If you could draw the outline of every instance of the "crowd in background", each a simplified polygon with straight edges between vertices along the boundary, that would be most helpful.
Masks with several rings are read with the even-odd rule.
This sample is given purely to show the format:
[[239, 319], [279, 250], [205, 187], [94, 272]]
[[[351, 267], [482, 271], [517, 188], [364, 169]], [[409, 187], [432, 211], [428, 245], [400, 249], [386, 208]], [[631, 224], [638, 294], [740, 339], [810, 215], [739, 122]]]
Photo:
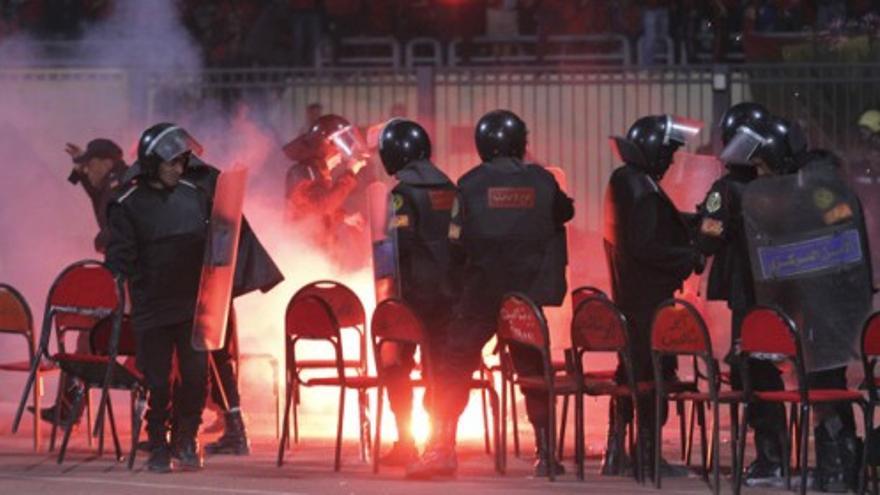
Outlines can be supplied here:
[[[550, 35], [618, 34], [627, 37], [633, 45], [648, 42], [646, 63], [651, 63], [654, 37], [667, 35], [675, 45], [674, 53], [678, 62], [693, 62], [680, 54], [706, 52], [716, 61], [725, 61], [740, 32], [775, 33], [814, 31], [876, 32], [880, 11], [879, 0], [173, 0], [183, 23], [201, 49], [207, 66], [310, 66], [316, 45], [323, 40], [338, 42], [341, 38], [361, 36], [390, 36], [404, 42], [415, 37], [432, 37], [445, 44], [454, 39], [470, 40], [476, 37], [506, 38], [533, 34], [540, 41]], [[92, 25], [111, 15], [116, 0], [6, 0], [0, 3], [0, 40], [20, 32], [51, 40], [74, 40]]]

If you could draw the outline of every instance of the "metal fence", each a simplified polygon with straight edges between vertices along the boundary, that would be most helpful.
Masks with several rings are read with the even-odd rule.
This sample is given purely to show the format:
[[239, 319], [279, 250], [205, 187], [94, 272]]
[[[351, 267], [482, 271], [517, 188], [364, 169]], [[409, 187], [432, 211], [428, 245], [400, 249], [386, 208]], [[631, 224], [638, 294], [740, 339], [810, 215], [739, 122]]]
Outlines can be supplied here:
[[[609, 174], [617, 164], [608, 145], [608, 136], [623, 133], [639, 115], [662, 113], [682, 114], [703, 121], [709, 131], [729, 104], [751, 99], [767, 105], [773, 111], [803, 124], [813, 145], [844, 151], [853, 146], [858, 116], [867, 108], [880, 106], [880, 65], [758, 65], [640, 68], [506, 67], [436, 68], [432, 67], [304, 70], [231, 70], [165, 74], [130, 73], [122, 79], [129, 89], [119, 94], [129, 99], [134, 128], [163, 118], [193, 123], [192, 115], [228, 115], [237, 104], [245, 102], [280, 144], [295, 136], [302, 128], [306, 105], [320, 102], [325, 112], [340, 113], [364, 128], [381, 122], [396, 114], [420, 120], [431, 130], [437, 163], [455, 178], [479, 162], [473, 146], [473, 125], [482, 113], [495, 108], [508, 108], [520, 114], [529, 125], [530, 154], [535, 161], [559, 166], [567, 173], [570, 190], [577, 202], [576, 228], [596, 231], [601, 223], [602, 192]], [[51, 77], [59, 84], [83, 84], [83, 70], [76, 79], [56, 77], [57, 71], [28, 70], [27, 77]], [[0, 81], [16, 80], [16, 92], [28, 92], [20, 72], [0, 71]], [[712, 151], [712, 132], [705, 132], [692, 150]]]

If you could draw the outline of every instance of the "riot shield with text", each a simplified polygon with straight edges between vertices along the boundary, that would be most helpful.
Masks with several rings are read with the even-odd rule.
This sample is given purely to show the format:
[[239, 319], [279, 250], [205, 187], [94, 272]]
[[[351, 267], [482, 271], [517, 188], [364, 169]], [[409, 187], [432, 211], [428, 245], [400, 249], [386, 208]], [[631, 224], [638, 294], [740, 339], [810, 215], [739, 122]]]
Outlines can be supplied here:
[[746, 188], [743, 199], [744, 217], [758, 304], [777, 305], [797, 323], [804, 345], [807, 371], [818, 371], [846, 365], [858, 356], [858, 338], [861, 324], [871, 307], [871, 288], [867, 245], [861, 208], [855, 194], [835, 173], [830, 167], [808, 166], [796, 174], [761, 178], [754, 181]]
[[392, 223], [395, 219], [393, 199], [389, 197], [387, 186], [378, 181], [368, 185], [367, 192], [369, 206], [371, 239], [376, 299], [377, 304], [386, 299], [393, 297], [400, 297], [400, 283], [396, 229]]
[[239, 166], [231, 170], [222, 172], [217, 180], [213, 201], [209, 230], [196, 305], [191, 342], [194, 349], [202, 351], [213, 351], [223, 348], [231, 300], [242, 220], [242, 213], [247, 173], [247, 169]]

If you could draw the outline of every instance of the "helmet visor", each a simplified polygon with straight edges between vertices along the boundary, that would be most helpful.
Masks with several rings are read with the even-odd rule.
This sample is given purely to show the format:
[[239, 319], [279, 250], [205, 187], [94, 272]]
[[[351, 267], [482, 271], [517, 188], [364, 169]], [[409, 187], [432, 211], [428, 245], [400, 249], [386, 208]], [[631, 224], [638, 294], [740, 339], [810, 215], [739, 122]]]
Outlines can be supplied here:
[[755, 152], [765, 141], [765, 139], [749, 127], [742, 126], [738, 129], [736, 134], [724, 148], [718, 158], [725, 164], [738, 165], [748, 165]]
[[164, 161], [170, 161], [184, 153], [189, 152], [196, 155], [200, 155], [203, 150], [202, 146], [185, 130], [177, 126], [172, 126], [161, 132], [153, 141], [146, 150], [147, 155], [154, 154], [158, 156]]
[[357, 128], [351, 125], [349, 125], [328, 136], [327, 141], [330, 144], [344, 157], [348, 159], [363, 159], [369, 156], [367, 145]]
[[676, 143], [682, 145], [686, 144], [689, 140], [695, 137], [701, 130], [703, 126], [703, 122], [696, 120], [678, 116], [666, 115], [667, 120], [666, 133], [664, 137], [664, 144], [671, 144]]

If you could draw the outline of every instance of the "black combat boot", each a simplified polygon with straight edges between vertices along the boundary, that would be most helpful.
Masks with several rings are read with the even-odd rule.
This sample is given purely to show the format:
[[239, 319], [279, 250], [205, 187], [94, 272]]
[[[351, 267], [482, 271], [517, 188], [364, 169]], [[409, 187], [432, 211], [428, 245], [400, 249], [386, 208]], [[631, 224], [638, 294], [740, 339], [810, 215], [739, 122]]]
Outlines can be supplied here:
[[198, 433], [199, 418], [195, 420], [185, 420], [180, 419], [173, 436], [174, 456], [178, 459], [180, 468], [186, 471], [201, 470], [204, 466], [204, 460], [197, 437]]
[[228, 454], [240, 456], [244, 456], [249, 455], [250, 451], [249, 444], [242, 415], [240, 410], [236, 410], [225, 413], [224, 424], [224, 434], [217, 441], [210, 443], [205, 446], [206, 453], [211, 454]]
[[[73, 406], [79, 398], [83, 396], [84, 392], [83, 388], [80, 384], [73, 382], [64, 391], [55, 405], [41, 409], [39, 414], [42, 420], [52, 424], [56, 424], [61, 427], [66, 427], [71, 421], [77, 425], [81, 420], [84, 407], [80, 408], [77, 414], [74, 415]], [[28, 406], [28, 410], [32, 413], [34, 412], [33, 406]]]
[[534, 427], [535, 436], [536, 450], [535, 454], [536, 458], [534, 465], [534, 477], [548, 477], [552, 468], [554, 476], [564, 475], [565, 471], [564, 467], [555, 457], [555, 453], [549, 451], [549, 432], [548, 427]]
[[627, 424], [619, 409], [619, 406], [613, 398], [609, 405], [609, 422], [607, 438], [607, 445], [603, 457], [600, 472], [601, 476], [617, 476], [626, 475], [631, 472], [632, 466], [630, 459], [626, 452], [626, 432]]
[[781, 440], [778, 432], [769, 432], [755, 429], [754, 440], [757, 456], [755, 460], [750, 464], [746, 470], [743, 482], [747, 487], [782, 487], [785, 482], [782, 473], [782, 457]]
[[457, 418], [453, 420], [443, 420], [437, 427], [423, 455], [416, 461], [406, 467], [406, 478], [426, 480], [436, 478], [446, 478], [454, 476], [457, 470], [457, 461], [455, 449], [455, 440], [457, 425]]
[[816, 454], [816, 479], [819, 489], [825, 492], [838, 493], [848, 492], [847, 475], [844, 465], [841, 451], [837, 436], [828, 431], [828, 422], [823, 422], [814, 430]]
[[148, 438], [147, 442], [149, 451], [147, 466], [148, 471], [158, 473], [170, 473], [172, 470], [172, 460], [171, 449], [168, 443], [166, 427], [152, 427], [148, 429]]

